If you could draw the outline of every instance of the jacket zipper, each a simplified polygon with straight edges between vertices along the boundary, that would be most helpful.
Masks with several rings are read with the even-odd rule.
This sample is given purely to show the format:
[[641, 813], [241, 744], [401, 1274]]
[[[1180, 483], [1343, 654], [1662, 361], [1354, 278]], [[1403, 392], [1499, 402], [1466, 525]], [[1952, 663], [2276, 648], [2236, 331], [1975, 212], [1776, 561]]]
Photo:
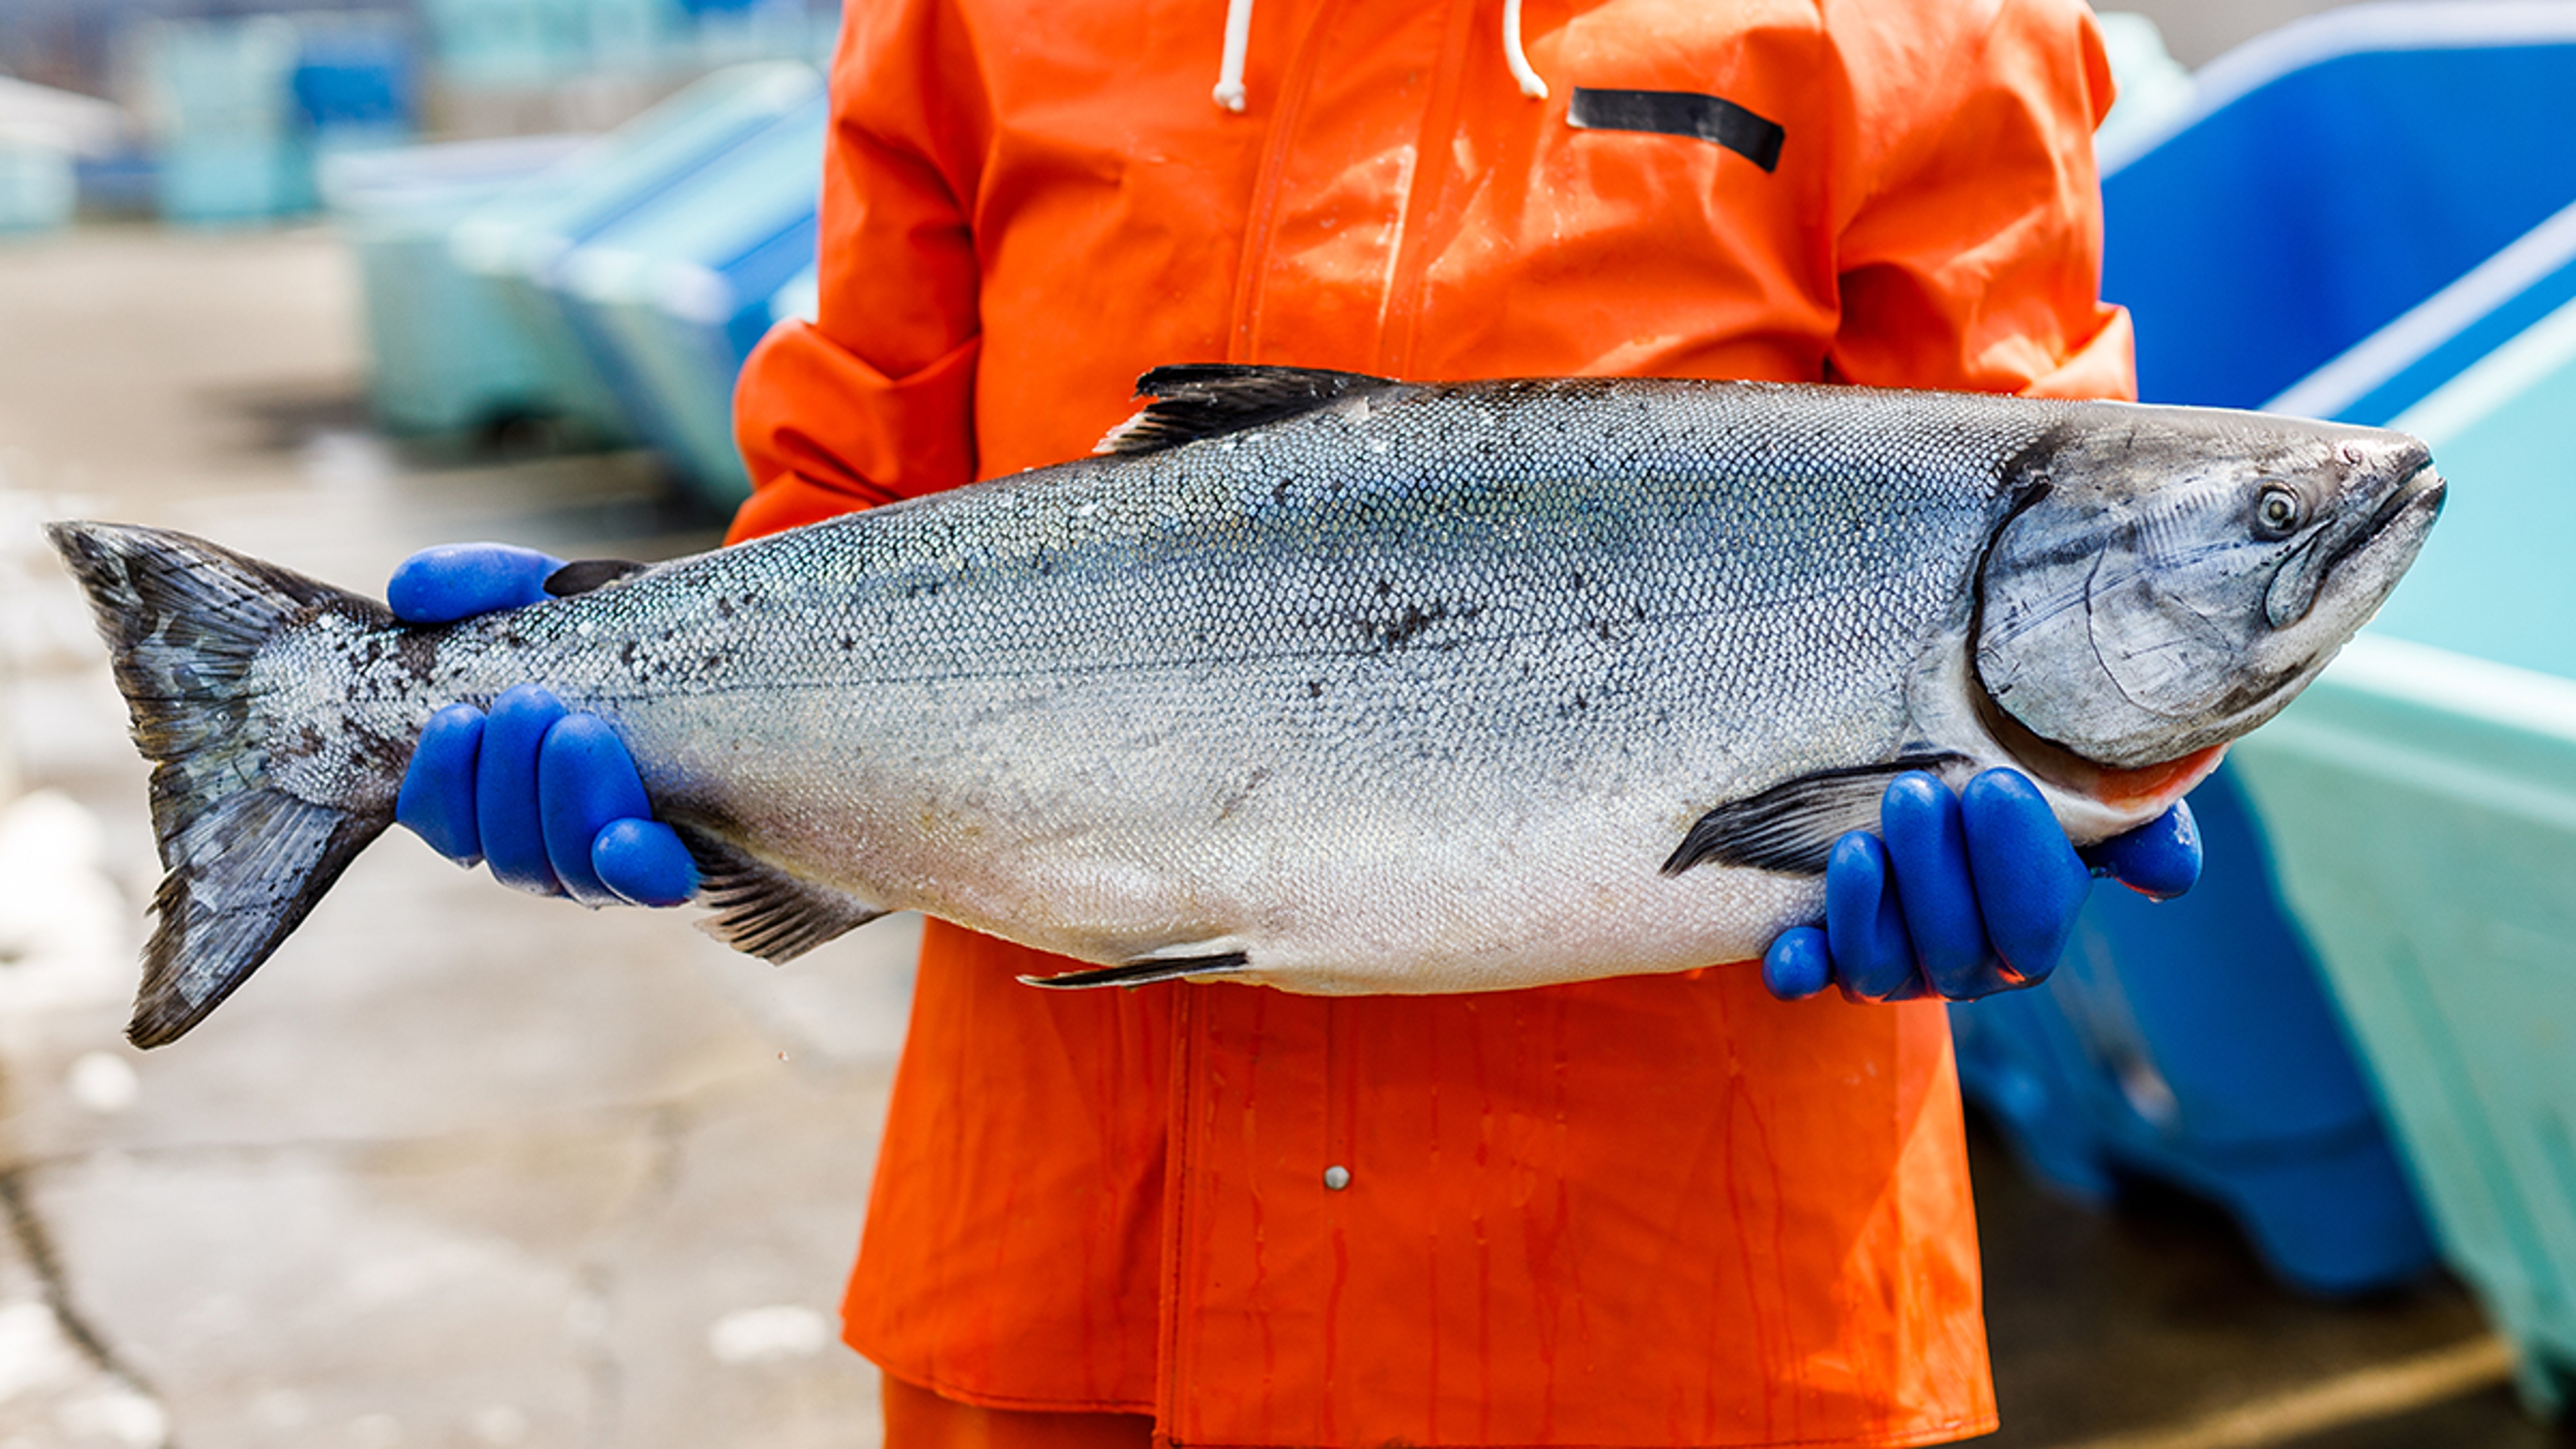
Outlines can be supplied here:
[[1474, 25], [1487, 0], [1450, 0], [1436, 73], [1415, 142], [1416, 153], [1399, 228], [1396, 265], [1390, 271], [1389, 295], [1382, 301], [1375, 357], [1376, 370], [1388, 376], [1405, 377], [1411, 373], [1425, 280], [1435, 250], [1426, 235], [1441, 213], [1454, 172], [1454, 148]]
[[1234, 294], [1233, 315], [1228, 342], [1228, 361], [1253, 362], [1265, 292], [1266, 264], [1273, 250], [1277, 213], [1295, 134], [1313, 83], [1322, 40], [1343, 0], [1322, 0], [1298, 34], [1263, 145], [1261, 163], [1247, 219]]

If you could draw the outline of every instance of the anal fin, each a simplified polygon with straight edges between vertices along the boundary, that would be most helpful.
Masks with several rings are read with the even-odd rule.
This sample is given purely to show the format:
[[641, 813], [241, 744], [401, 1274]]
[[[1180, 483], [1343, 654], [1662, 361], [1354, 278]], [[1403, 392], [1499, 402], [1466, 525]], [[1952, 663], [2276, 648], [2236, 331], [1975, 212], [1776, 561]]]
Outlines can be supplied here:
[[717, 913], [699, 922], [700, 928], [735, 949], [775, 963], [787, 962], [887, 913], [883, 910], [793, 875], [695, 827], [673, 823], [697, 863], [703, 879], [697, 901]]
[[1098, 968], [1061, 973], [1050, 976], [1023, 975], [1018, 979], [1025, 984], [1051, 989], [1067, 990], [1114, 986], [1134, 986], [1184, 978], [1234, 974], [1250, 969], [1246, 953], [1236, 951], [1208, 955], [1177, 957], [1150, 957]]
[[1884, 763], [1819, 771], [1779, 783], [1754, 795], [1716, 807], [1699, 818], [1661, 869], [1671, 877], [1704, 863], [1809, 875], [1823, 874], [1835, 842], [1846, 832], [1876, 828], [1883, 791], [1897, 775], [1918, 769], [1936, 774], [1971, 761], [1950, 751], [1908, 754]]

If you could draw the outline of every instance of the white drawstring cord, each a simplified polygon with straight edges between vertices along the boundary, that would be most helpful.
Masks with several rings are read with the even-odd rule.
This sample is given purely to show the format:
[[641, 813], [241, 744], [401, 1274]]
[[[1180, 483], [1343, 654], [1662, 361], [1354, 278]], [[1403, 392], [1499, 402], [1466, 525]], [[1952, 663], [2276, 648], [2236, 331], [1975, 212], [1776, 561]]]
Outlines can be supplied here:
[[1246, 108], [1247, 94], [1243, 81], [1248, 45], [1252, 6], [1252, 0], [1228, 0], [1220, 78], [1213, 92], [1214, 103], [1229, 112], [1240, 113]]
[[[1212, 92], [1215, 103], [1229, 112], [1240, 113], [1246, 108], [1247, 94], [1243, 80], [1248, 47], [1252, 0], [1229, 0], [1219, 81]], [[1504, 0], [1502, 36], [1507, 67], [1524, 97], [1544, 100], [1550, 91], [1531, 65], [1523, 47], [1521, 32], [1522, 0]]]
[[1505, 0], [1503, 19], [1503, 44], [1508, 68], [1524, 96], [1533, 99], [1545, 99], [1549, 93], [1547, 85], [1530, 64], [1523, 47], [1521, 32], [1522, 0]]

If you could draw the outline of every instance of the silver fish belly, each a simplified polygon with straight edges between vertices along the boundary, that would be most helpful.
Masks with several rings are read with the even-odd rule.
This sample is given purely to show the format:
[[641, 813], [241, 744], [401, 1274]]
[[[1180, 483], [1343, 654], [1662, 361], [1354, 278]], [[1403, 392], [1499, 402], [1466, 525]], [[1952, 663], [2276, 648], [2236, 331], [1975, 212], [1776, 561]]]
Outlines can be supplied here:
[[[609, 721], [640, 762], [649, 795], [701, 860], [718, 935], [782, 959], [886, 910], [916, 909], [1091, 963], [1082, 984], [1209, 976], [1315, 992], [1467, 992], [1699, 966], [1756, 955], [1777, 930], [1818, 912], [1822, 851], [1841, 830], [1873, 824], [1877, 792], [1900, 769], [2030, 768], [2081, 839], [2152, 817], [2206, 762], [2142, 791], [2122, 751], [2156, 758], [2157, 726], [2127, 720], [2140, 669], [2066, 681], [2015, 641], [2100, 657], [2171, 613], [2092, 590], [2106, 571], [2259, 572], [2230, 494], [2152, 527], [2123, 501], [2158, 479], [2103, 480], [2139, 454], [2208, 492], [2299, 474], [2323, 511], [2348, 474], [2396, 474], [2372, 526], [2336, 543], [2394, 581], [2440, 494], [2394, 434], [2095, 404], [1749, 384], [1568, 380], [1429, 386], [1275, 369], [1195, 368], [1153, 373], [1139, 389], [1163, 397], [1099, 456], [635, 572], [589, 592], [436, 630], [396, 626], [371, 605], [296, 579], [273, 630], [239, 640], [243, 737], [226, 744], [152, 713], [172, 628], [135, 633], [128, 595], [171, 536], [66, 524], [56, 537], [99, 599], [147, 752], [178, 778], [171, 800], [255, 759], [271, 800], [229, 807], [342, 862], [384, 825], [408, 746], [431, 710], [532, 680]], [[227, 884], [210, 848], [162, 821], [171, 878], [146, 982], [159, 1040], [203, 1016], [285, 933], [263, 931], [299, 894]], [[2181, 738], [2266, 718], [2367, 614], [2325, 619], [2263, 691], [2150, 701]], [[2307, 614], [2343, 604], [2315, 543], [2287, 564], [2328, 579]], [[2070, 609], [2097, 621], [2080, 645], [2052, 634]], [[1987, 599], [2018, 633], [1979, 630]], [[2014, 690], [2053, 734], [2013, 718]]]

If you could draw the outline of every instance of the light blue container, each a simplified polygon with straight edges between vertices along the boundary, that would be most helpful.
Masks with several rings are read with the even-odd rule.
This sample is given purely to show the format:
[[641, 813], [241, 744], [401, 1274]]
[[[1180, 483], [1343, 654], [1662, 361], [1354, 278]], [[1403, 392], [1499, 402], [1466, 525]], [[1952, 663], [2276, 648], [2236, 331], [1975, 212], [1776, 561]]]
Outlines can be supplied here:
[[729, 510], [748, 494], [749, 481], [732, 436], [733, 384], [751, 348], [772, 323], [771, 299], [815, 261], [817, 207], [828, 106], [819, 94], [713, 164], [685, 178], [575, 252], [561, 271], [565, 307], [587, 342], [613, 360], [602, 372], [612, 381], [639, 438], [664, 452], [684, 480], [712, 506]]
[[687, 12], [680, 0], [421, 0], [421, 8], [441, 70], [452, 80], [469, 88], [523, 89], [549, 85], [579, 74], [601, 72], [641, 74], [662, 70], [668, 51], [688, 35]]
[[403, 144], [412, 134], [417, 112], [413, 44], [408, 24], [396, 16], [363, 12], [164, 22], [146, 28], [141, 46], [156, 147], [156, 198], [162, 217], [186, 225], [230, 225], [262, 222], [310, 212], [318, 203], [315, 178], [317, 159]]
[[330, 158], [320, 168], [325, 202], [357, 265], [370, 359], [370, 400], [378, 424], [397, 434], [437, 434], [488, 431], [550, 409], [548, 382], [537, 350], [489, 288], [460, 273], [448, 251], [448, 232], [466, 215], [575, 154], [585, 141], [571, 137], [534, 137], [411, 148]]
[[584, 338], [561, 301], [561, 269], [576, 250], [763, 133], [785, 116], [813, 105], [824, 92], [820, 75], [801, 64], [779, 63], [734, 68], [704, 79], [574, 158], [478, 209], [455, 226], [448, 244], [459, 269], [510, 315], [538, 353], [549, 409], [606, 442], [634, 436], [617, 389], [636, 395], [617, 355]]
[[421, 10], [441, 72], [450, 80], [465, 87], [525, 87], [543, 85], [586, 66], [589, 56], [587, 17], [581, 0], [421, 0]]
[[260, 222], [310, 209], [313, 203], [309, 157], [295, 119], [292, 78], [301, 58], [301, 36], [293, 21], [265, 15], [245, 20], [161, 21], [144, 30], [141, 48], [158, 157], [157, 198], [163, 218], [185, 225], [233, 225]]
[[75, 162], [68, 148], [51, 143], [0, 134], [0, 236], [50, 231], [68, 225], [74, 216], [77, 197]]

